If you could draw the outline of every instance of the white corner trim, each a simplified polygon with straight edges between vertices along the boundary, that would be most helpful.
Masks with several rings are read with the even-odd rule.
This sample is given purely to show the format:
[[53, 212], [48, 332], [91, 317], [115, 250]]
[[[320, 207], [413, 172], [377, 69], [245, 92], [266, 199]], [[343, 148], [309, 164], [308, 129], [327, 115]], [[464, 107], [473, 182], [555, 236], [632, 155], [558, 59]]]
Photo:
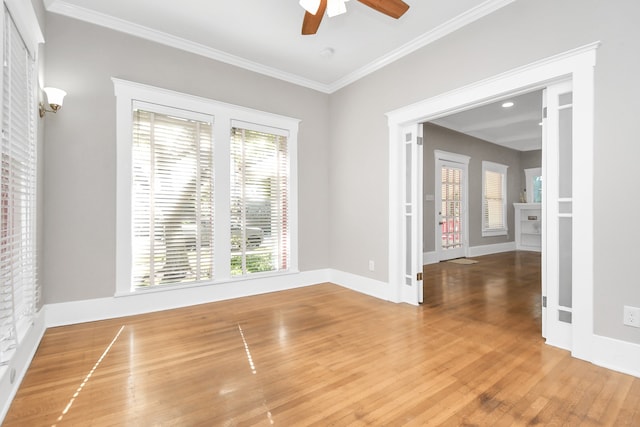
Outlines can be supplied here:
[[329, 270], [316, 270], [301, 273], [246, 280], [241, 283], [233, 282], [177, 289], [166, 292], [149, 292], [117, 297], [111, 297], [51, 304], [47, 305], [46, 318], [46, 327], [52, 327], [115, 318], [184, 307], [195, 305], [273, 292], [309, 286], [329, 281]]
[[[13, 399], [28, 369], [35, 354], [46, 329], [45, 321], [46, 315], [46, 306], [38, 312], [32, 326], [27, 332], [13, 357], [7, 366], [0, 369], [0, 424], [4, 420]], [[11, 380], [11, 371], [15, 369], [15, 375], [13, 383]]]
[[108, 15], [75, 5], [62, 0], [44, 0], [47, 11], [94, 24], [169, 46], [252, 71], [261, 74], [321, 92], [330, 94], [439, 39], [511, 3], [516, 0], [487, 0], [479, 5], [466, 11], [389, 53], [329, 84], [322, 83], [252, 61], [194, 42]]
[[592, 363], [602, 367], [630, 375], [640, 378], [640, 344], [637, 344], [594, 334], [593, 338]]
[[394, 298], [391, 297], [392, 291], [396, 291], [388, 283], [342, 271], [331, 269], [329, 277], [330, 282], [348, 289], [386, 301], [399, 302]]
[[362, 67], [329, 85], [329, 93], [332, 93], [408, 55], [421, 48], [426, 46], [475, 21], [515, 1], [516, 0], [487, 0], [481, 4], [455, 17], [409, 42], [397, 49], [375, 60], [369, 64]]

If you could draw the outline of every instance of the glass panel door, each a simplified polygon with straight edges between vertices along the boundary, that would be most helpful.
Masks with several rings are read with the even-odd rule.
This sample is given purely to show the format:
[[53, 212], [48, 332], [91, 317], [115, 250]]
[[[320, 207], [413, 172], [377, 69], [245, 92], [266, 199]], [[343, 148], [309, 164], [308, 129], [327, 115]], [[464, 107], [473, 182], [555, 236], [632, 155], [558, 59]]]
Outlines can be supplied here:
[[551, 85], [545, 91], [546, 117], [543, 121], [543, 151], [544, 155], [543, 166], [544, 195], [543, 199], [543, 210], [546, 214], [543, 220], [544, 235], [543, 250], [543, 273], [542, 294], [547, 307], [543, 309], [543, 334], [549, 344], [570, 350], [572, 343], [573, 231], [573, 151], [572, 136], [573, 120], [572, 87], [570, 81]]
[[451, 153], [436, 151], [435, 155], [436, 161], [435, 193], [436, 243], [436, 253], [438, 261], [466, 257], [467, 247], [467, 185], [468, 157]]

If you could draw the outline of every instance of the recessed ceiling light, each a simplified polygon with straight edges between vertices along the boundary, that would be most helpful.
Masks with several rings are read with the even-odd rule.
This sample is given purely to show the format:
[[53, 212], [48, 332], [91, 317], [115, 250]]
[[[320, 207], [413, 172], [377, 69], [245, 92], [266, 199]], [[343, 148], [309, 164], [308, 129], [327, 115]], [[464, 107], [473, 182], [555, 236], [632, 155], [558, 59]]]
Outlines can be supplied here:
[[508, 102], [504, 102], [502, 105], [503, 108], [509, 108], [514, 106], [514, 102], [510, 101], [506, 101]]

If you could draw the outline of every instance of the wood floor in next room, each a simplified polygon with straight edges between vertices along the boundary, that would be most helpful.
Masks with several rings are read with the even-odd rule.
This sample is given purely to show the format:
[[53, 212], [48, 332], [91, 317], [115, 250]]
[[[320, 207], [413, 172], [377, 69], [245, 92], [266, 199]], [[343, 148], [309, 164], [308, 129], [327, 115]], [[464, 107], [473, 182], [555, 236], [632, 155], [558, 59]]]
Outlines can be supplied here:
[[49, 329], [5, 419], [4, 426], [231, 426], [235, 425], [324, 426], [523, 425], [640, 426], [640, 379], [614, 372], [571, 358], [568, 352], [545, 345], [540, 335], [540, 255], [535, 253], [515, 252], [476, 258], [481, 262], [472, 266], [443, 263], [425, 266], [425, 304], [419, 307], [382, 301], [329, 284], [151, 314]]

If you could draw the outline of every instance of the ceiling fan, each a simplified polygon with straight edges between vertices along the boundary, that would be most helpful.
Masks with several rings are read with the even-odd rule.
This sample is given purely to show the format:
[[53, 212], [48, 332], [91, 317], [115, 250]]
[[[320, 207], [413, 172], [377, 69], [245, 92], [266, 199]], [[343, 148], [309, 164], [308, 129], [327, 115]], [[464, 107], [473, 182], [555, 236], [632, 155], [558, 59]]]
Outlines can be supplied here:
[[[332, 17], [346, 12], [345, 0], [300, 0], [299, 3], [306, 11], [302, 26], [302, 35], [311, 35], [316, 33], [322, 20], [323, 16], [326, 10], [328, 16]], [[362, 3], [384, 14], [396, 19], [400, 18], [409, 8], [408, 4], [401, 0], [357, 0]]]

